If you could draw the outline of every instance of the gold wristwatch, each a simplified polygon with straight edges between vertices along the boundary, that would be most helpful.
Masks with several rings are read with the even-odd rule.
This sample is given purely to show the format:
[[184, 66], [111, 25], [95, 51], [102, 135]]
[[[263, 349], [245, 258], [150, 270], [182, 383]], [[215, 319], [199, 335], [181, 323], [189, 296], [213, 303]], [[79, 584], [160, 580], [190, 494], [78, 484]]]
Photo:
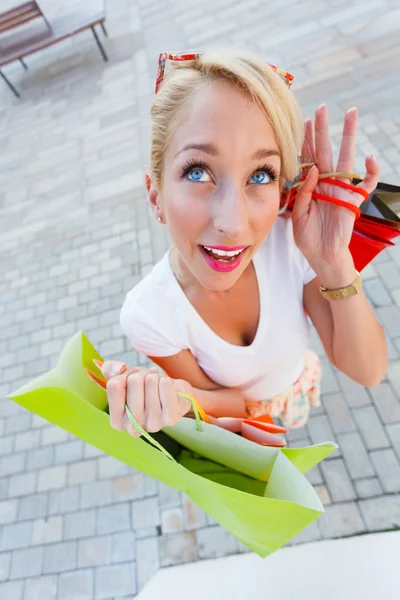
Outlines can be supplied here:
[[361, 290], [362, 286], [362, 280], [359, 272], [357, 271], [357, 278], [353, 283], [346, 287], [334, 290], [329, 290], [321, 285], [320, 290], [322, 296], [328, 300], [337, 300], [342, 299], [349, 298], [357, 294]]

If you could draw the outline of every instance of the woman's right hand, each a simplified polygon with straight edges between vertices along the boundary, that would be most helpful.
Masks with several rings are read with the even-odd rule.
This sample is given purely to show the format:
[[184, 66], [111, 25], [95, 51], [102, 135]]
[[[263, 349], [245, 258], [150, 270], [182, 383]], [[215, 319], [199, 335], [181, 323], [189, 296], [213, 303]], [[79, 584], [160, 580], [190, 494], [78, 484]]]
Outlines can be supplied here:
[[167, 426], [171, 426], [177, 423], [191, 408], [191, 404], [188, 399], [178, 396], [177, 391], [193, 395], [192, 385], [183, 380], [172, 379], [165, 375], [161, 375], [157, 367], [147, 369], [134, 367], [129, 369], [119, 361], [105, 361], [100, 369], [107, 382], [106, 388], [109, 406], [110, 418], [110, 423], [113, 428], [121, 431], [126, 429], [134, 438], [140, 436], [129, 420], [125, 410], [125, 404], [127, 404], [136, 420], [147, 432], [156, 432]]

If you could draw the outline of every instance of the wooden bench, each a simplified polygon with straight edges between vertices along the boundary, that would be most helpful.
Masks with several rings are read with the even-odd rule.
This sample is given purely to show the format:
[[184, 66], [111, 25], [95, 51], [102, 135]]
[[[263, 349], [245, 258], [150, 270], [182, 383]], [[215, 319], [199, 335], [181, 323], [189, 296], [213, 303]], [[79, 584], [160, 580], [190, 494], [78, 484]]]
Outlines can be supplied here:
[[[104, 4], [99, 8], [94, 9], [90, 0], [83, 0], [79, 4], [71, 5], [70, 9], [50, 20], [46, 18], [36, 2], [27, 2], [0, 14], [0, 75], [15, 95], [19, 97], [19, 93], [2, 71], [1, 67], [19, 60], [26, 70], [27, 66], [22, 58], [86, 30], [91, 29], [104, 61], [109, 60], [95, 29], [95, 25], [101, 25], [104, 35], [108, 35], [105, 26], [105, 13]], [[27, 29], [23, 27], [35, 19], [35, 26], [31, 25]], [[10, 31], [18, 28], [20, 31], [10, 34]], [[40, 17], [42, 22], [37, 22]]]

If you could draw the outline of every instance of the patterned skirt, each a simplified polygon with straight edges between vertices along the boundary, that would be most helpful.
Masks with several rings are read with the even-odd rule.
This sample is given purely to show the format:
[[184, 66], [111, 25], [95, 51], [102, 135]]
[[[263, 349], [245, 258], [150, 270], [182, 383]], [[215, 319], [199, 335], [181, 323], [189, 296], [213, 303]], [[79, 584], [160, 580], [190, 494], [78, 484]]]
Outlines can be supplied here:
[[266, 400], [254, 401], [250, 400], [246, 401], [246, 409], [250, 417], [258, 417], [264, 414], [269, 414], [273, 417], [279, 418], [283, 425], [289, 429], [296, 429], [304, 426], [308, 419], [311, 405], [318, 407], [320, 403], [321, 380], [322, 374], [320, 359], [314, 351], [307, 349], [306, 354], [305, 367], [303, 372], [295, 383], [290, 388], [271, 399]]

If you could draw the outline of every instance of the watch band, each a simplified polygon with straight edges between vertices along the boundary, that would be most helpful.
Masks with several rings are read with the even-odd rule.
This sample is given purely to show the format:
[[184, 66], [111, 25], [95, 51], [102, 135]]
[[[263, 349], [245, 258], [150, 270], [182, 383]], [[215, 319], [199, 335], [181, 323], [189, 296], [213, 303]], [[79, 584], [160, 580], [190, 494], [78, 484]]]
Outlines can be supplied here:
[[329, 290], [321, 285], [320, 288], [320, 292], [325, 299], [330, 300], [337, 300], [342, 299], [349, 298], [357, 294], [361, 290], [362, 286], [362, 280], [359, 272], [356, 270], [357, 276], [356, 280], [353, 283], [346, 287], [334, 290]]

